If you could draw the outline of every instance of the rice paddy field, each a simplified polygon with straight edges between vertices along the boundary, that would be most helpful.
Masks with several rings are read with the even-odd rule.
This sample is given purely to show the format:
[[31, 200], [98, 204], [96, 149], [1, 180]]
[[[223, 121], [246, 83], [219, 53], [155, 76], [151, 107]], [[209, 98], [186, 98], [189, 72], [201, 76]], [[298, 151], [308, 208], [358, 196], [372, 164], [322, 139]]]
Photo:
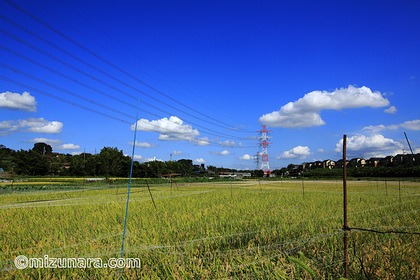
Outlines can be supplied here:
[[[1, 183], [0, 208], [0, 279], [119, 279], [227, 279], [338, 279], [344, 277], [343, 212], [343, 192], [342, 181], [237, 181], [221, 183], [172, 183], [150, 184], [150, 193], [143, 180], [134, 181], [131, 187], [123, 258], [140, 258], [141, 268], [79, 268], [35, 268], [17, 269], [14, 263], [15, 257], [23, 255], [29, 258], [88, 258], [100, 258], [104, 261], [120, 257], [127, 198], [128, 184], [103, 182], [82, 185], [81, 180], [22, 182], [20, 188], [15, 182], [13, 192], [9, 183]], [[350, 228], [369, 229], [377, 232], [356, 230], [348, 231], [348, 279], [420, 279], [420, 181], [382, 181], [348, 181], [348, 223]], [[32, 183], [46, 188], [23, 188]]]

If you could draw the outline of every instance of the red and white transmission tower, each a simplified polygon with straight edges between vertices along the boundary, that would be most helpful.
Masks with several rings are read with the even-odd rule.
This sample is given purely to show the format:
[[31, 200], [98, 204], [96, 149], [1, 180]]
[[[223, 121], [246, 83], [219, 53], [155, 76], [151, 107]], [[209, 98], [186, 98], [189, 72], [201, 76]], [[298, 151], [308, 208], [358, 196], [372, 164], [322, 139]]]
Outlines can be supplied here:
[[262, 135], [257, 139], [262, 140], [262, 143], [257, 143], [262, 147], [261, 158], [261, 165], [260, 169], [264, 171], [264, 174], [271, 174], [271, 171], [269, 167], [268, 154], [267, 149], [268, 145], [273, 144], [267, 142], [267, 139], [271, 139], [272, 137], [266, 135], [271, 132], [271, 130], [267, 130], [267, 125], [262, 125], [262, 131], [256, 131]]

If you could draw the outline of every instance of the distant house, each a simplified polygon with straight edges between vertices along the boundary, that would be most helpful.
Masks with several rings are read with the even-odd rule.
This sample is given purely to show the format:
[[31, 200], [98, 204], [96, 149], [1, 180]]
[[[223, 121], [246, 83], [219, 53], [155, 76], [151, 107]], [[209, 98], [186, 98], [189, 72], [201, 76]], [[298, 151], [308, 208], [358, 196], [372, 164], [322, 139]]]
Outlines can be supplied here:
[[173, 173], [171, 174], [167, 174], [161, 175], [161, 178], [165, 179], [166, 178], [170, 178], [177, 177], [181, 176], [181, 174]]
[[322, 162], [320, 161], [316, 161], [312, 164], [311, 169], [322, 168], [323, 166]]
[[387, 156], [387, 157], [380, 159], [379, 164], [377, 165], [382, 166], [389, 167], [394, 165], [394, 157], [392, 156]]
[[335, 167], [336, 163], [335, 161], [331, 160], [324, 160], [322, 163], [322, 168], [334, 169], [333, 168]]
[[235, 174], [237, 179], [242, 179], [247, 177], [251, 177], [251, 173], [245, 172], [235, 172], [237, 173], [233, 173]]
[[369, 158], [371, 159], [367, 160], [366, 165], [369, 166], [373, 167], [377, 167], [379, 163], [382, 158]]
[[219, 172], [219, 177], [224, 178], [236, 178], [236, 174], [235, 176], [233, 172]]
[[360, 158], [354, 158], [350, 160], [348, 164], [349, 167], [356, 167], [356, 168], [360, 167], [364, 167], [366, 165], [366, 161], [364, 159]]
[[415, 155], [414, 158], [412, 154], [399, 154], [394, 157], [395, 165], [400, 165], [411, 166], [415, 165], [416, 157]]
[[[344, 166], [344, 161], [341, 159], [337, 161], [335, 165], [335, 168], [343, 168]], [[349, 161], [346, 160], [346, 166], [348, 165]]]

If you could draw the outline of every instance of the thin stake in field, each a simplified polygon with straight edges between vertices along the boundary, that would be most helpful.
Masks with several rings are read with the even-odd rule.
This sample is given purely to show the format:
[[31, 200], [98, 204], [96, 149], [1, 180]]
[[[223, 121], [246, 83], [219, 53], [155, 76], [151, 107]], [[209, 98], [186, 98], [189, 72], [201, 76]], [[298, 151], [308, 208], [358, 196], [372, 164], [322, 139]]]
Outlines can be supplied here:
[[399, 181], [399, 201], [401, 204], [401, 189], [400, 178]]
[[233, 197], [232, 186], [232, 178], [230, 177], [231, 191], [231, 199]]
[[304, 185], [304, 180], [302, 176], [302, 186], [303, 196], [303, 200], [305, 198]]
[[151, 199], [153, 203], [155, 209], [157, 209], [155, 203], [150, 189], [148, 184], [147, 180], [145, 180], [147, 185], [148, 191], [149, 189], [149, 193], [151, 197]]
[[[123, 257], [124, 245], [126, 229], [126, 225], [128, 213], [129, 199], [131, 184], [133, 167], [134, 157], [135, 148], [136, 138], [137, 127], [138, 119], [138, 113], [140, 102], [140, 100], [139, 99], [138, 106], [136, 115], [135, 126], [134, 137], [132, 153], [131, 161], [130, 174], [128, 191], [127, 198], [126, 211], [125, 216], [124, 227], [122, 244], [121, 253], [121, 258]], [[119, 268], [119, 275], [118, 279], [120, 279], [121, 273], [121, 268]]]

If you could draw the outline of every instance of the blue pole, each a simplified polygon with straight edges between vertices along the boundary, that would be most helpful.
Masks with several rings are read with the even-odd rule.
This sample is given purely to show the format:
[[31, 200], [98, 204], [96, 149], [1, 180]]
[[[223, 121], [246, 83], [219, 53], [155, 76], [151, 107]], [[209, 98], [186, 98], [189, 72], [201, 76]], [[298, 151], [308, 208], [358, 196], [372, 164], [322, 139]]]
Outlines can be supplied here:
[[[130, 191], [132, 175], [134, 158], [135, 147], [136, 137], [137, 127], [138, 117], [138, 113], [140, 101], [139, 99], [138, 106], [136, 116], [135, 128], [133, 145], [130, 172], [129, 184], [128, 193], [127, 199], [126, 210], [124, 225], [123, 238], [122, 243], [121, 254], [121, 258], [123, 257], [124, 245], [125, 236], [126, 230], [126, 225], [128, 213], [129, 201]], [[121, 267], [119, 270], [119, 275], [118, 279], [120, 279], [121, 273]]]

